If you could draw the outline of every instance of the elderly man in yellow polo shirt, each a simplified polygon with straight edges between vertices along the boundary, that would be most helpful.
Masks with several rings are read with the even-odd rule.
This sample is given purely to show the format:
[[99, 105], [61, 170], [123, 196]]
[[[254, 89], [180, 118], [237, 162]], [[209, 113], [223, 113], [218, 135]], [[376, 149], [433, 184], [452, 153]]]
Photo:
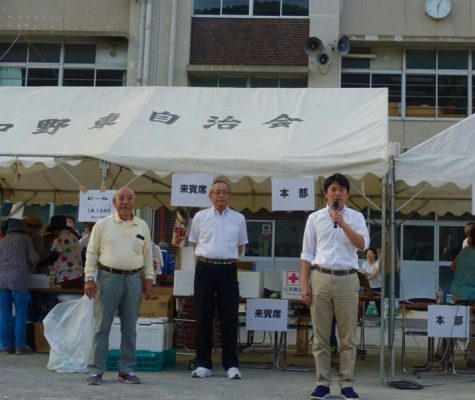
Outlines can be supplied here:
[[136, 200], [135, 192], [125, 186], [116, 191], [113, 201], [117, 213], [98, 221], [93, 228], [88, 245], [86, 256], [84, 293], [90, 298], [96, 298], [94, 307], [96, 323], [90, 360], [88, 366], [89, 376], [86, 382], [91, 385], [100, 385], [106, 365], [109, 335], [114, 316], [117, 310], [121, 325], [121, 353], [118, 370], [118, 381], [130, 384], [140, 384], [140, 379], [134, 374], [136, 355], [136, 326], [142, 291], [146, 299], [151, 296], [154, 274], [152, 259], [150, 230], [145, 222], [134, 215]]

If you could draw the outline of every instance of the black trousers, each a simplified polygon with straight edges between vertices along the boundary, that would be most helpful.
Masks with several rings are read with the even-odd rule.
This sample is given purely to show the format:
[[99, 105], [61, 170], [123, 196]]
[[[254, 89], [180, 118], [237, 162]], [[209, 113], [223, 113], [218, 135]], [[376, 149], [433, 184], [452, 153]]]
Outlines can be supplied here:
[[234, 367], [238, 367], [237, 346], [238, 313], [239, 299], [239, 290], [237, 278], [237, 269], [235, 263], [222, 265], [210, 264], [198, 260], [195, 272], [194, 293], [196, 316], [196, 366], [212, 369], [212, 327], [214, 310], [217, 305], [222, 337], [222, 365], [225, 370]]

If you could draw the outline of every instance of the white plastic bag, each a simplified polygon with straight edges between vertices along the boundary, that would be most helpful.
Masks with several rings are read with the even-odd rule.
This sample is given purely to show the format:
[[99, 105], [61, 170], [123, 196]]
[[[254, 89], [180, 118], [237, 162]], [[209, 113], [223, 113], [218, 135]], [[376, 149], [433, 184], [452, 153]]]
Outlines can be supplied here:
[[61, 373], [70, 372], [87, 372], [87, 366], [92, 344], [95, 322], [93, 307], [94, 301], [85, 296], [81, 298], [68, 301], [57, 304], [47, 315], [43, 320], [44, 328], [44, 334], [51, 347], [47, 368]]

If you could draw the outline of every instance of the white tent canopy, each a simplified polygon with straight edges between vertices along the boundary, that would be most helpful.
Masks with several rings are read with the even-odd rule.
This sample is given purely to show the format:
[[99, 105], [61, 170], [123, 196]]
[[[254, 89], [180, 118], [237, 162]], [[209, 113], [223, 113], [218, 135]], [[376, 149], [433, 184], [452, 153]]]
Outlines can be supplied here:
[[[401, 155], [395, 162], [395, 177], [398, 182], [396, 189], [396, 197], [399, 207], [406, 203], [400, 210], [405, 213], [416, 210], [421, 214], [432, 212], [442, 215], [448, 212], [458, 215], [471, 211], [471, 195], [470, 188], [475, 178], [475, 115], [472, 115]], [[412, 196], [416, 196], [413, 201], [407, 201]], [[405, 184], [412, 186], [408, 188]]]
[[[279, 176], [304, 176], [323, 177], [338, 171], [357, 180], [385, 176], [388, 166], [387, 89], [259, 89], [160, 87], [128, 87], [94, 88], [74, 87], [8, 88], [0, 88], [0, 181], [3, 188], [3, 199], [43, 202], [50, 201], [75, 203], [79, 188], [96, 189], [103, 185], [114, 188], [136, 179], [130, 186], [148, 196], [145, 202], [152, 206], [169, 205], [170, 173], [201, 173], [227, 177], [234, 182], [233, 192], [241, 193], [250, 208], [267, 206], [256, 197], [270, 193], [269, 178]], [[100, 159], [112, 163], [111, 169], [100, 171]], [[380, 197], [380, 187], [375, 194]]]

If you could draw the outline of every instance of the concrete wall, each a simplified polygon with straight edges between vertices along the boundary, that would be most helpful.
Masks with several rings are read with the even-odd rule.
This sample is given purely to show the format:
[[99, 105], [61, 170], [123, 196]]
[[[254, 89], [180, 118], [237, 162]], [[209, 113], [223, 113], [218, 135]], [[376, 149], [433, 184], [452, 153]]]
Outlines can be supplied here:
[[440, 21], [435, 21], [425, 14], [425, 0], [343, 0], [343, 9], [341, 21], [341, 34], [361, 36], [363, 38], [369, 35], [378, 35], [377, 40], [394, 40], [394, 36], [402, 37], [403, 40], [425, 41], [435, 37], [440, 38], [457, 38], [464, 41], [475, 42], [475, 27], [472, 23], [475, 17], [475, 4], [473, 0], [452, 0], [452, 11], [448, 17]]
[[5, 33], [22, 31], [24, 33], [64, 33], [110, 35], [118, 35], [123, 36], [127, 35], [129, 26], [129, 6], [130, 0], [1, 0], [0, 5], [0, 33]]

